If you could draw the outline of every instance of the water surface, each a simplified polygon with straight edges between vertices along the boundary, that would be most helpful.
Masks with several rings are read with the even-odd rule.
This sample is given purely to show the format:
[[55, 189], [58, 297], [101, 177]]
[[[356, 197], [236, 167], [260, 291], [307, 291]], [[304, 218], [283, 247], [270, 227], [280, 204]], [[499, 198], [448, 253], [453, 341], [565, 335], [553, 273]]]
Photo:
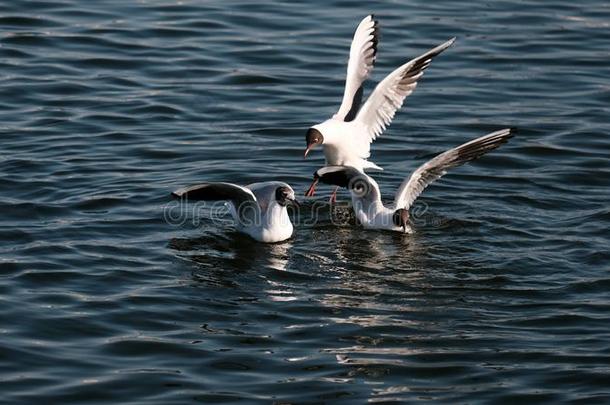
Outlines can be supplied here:
[[[342, 403], [431, 401], [449, 403], [610, 403], [609, 199], [610, 7], [606, 2], [533, 1], [371, 2], [330, 1], [253, 3], [242, 1], [111, 1], [39, 0], [0, 3], [0, 299], [0, 382], [5, 403]], [[457, 44], [436, 59], [387, 132], [374, 145], [372, 159], [386, 170], [375, 176], [389, 200], [403, 178], [432, 155], [507, 125], [518, 129], [517, 137], [485, 158], [455, 170], [426, 191], [418, 203], [418, 233], [409, 237], [334, 224], [326, 207], [317, 223], [301, 223], [291, 241], [263, 246], [211, 221], [204, 210], [189, 210], [178, 224], [164, 220], [171, 189], [203, 181], [231, 181], [242, 184], [267, 179], [288, 181], [301, 194], [323, 159], [319, 151], [303, 161], [304, 130], [334, 113], [340, 102], [350, 39], [357, 22], [371, 11], [377, 14], [382, 32], [377, 65], [366, 91], [399, 64], [456, 35]], [[320, 187], [319, 201], [327, 200], [331, 187]]]

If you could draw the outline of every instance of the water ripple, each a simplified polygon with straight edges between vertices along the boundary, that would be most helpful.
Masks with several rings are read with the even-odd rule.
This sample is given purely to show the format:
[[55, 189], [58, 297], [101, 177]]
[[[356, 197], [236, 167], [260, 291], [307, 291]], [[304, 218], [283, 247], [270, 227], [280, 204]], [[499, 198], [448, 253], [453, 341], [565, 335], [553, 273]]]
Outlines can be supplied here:
[[[269, 2], [89, 2], [38, 0], [0, 3], [0, 80], [0, 175], [1, 245], [0, 376], [6, 403], [115, 403], [130, 400], [155, 404], [198, 402], [325, 403], [402, 402], [609, 403], [608, 272], [609, 124], [608, 5], [596, 0], [584, 7], [565, 1], [508, 3], [375, 2], [365, 5], [341, 1], [307, 3]], [[493, 154], [454, 171], [425, 191], [415, 208], [417, 233], [413, 237], [359, 229], [347, 206], [319, 208], [317, 223], [308, 222], [315, 207], [327, 201], [331, 188], [322, 186], [316, 199], [304, 199], [292, 240], [264, 246], [238, 233], [227, 221], [212, 221], [206, 208], [188, 210], [178, 223], [168, 223], [164, 216], [171, 189], [203, 181], [231, 181], [243, 184], [266, 179], [289, 181], [300, 195], [323, 160], [321, 152], [302, 160], [304, 130], [333, 113], [341, 97], [350, 37], [357, 21], [374, 10], [382, 26], [378, 63], [364, 93], [395, 67], [445, 39], [458, 35], [457, 44], [435, 61], [384, 135], [374, 145], [371, 158], [386, 169], [374, 175], [388, 201], [405, 176], [438, 152], [502, 127], [516, 127], [517, 136]]]

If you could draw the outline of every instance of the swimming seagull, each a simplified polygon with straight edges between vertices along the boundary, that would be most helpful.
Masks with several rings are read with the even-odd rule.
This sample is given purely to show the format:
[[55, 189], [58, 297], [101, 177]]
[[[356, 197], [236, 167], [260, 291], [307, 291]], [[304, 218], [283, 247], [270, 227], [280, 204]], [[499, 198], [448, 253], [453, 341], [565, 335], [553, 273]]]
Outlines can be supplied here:
[[[370, 155], [370, 145], [385, 129], [391, 122], [397, 110], [402, 106], [404, 99], [414, 91], [420, 78], [433, 59], [454, 43], [454, 38], [432, 49], [420, 56], [402, 65], [387, 76], [378, 84], [361, 109], [362, 85], [372, 70], [376, 58], [378, 35], [377, 23], [371, 14], [363, 19], [356, 30], [351, 46], [343, 101], [337, 113], [331, 118], [310, 128], [306, 134], [307, 147], [304, 153], [305, 158], [313, 147], [322, 144], [327, 166], [336, 165], [351, 166], [362, 172], [366, 169], [384, 170], [374, 163], [367, 160]], [[317, 183], [315, 180], [304, 195], [313, 197]], [[330, 201], [334, 201], [334, 192]]]
[[258, 241], [270, 243], [283, 241], [291, 237], [293, 230], [293, 226], [288, 215], [286, 207], [289, 203], [297, 205], [294, 191], [288, 184], [281, 182], [265, 182], [255, 183], [245, 186], [222, 182], [208, 182], [182, 188], [173, 192], [172, 197], [194, 201], [208, 201], [225, 200], [229, 202], [230, 212], [236, 224], [237, 230], [248, 235]]
[[448, 169], [462, 165], [479, 157], [506, 142], [513, 136], [510, 129], [503, 129], [463, 144], [438, 155], [416, 169], [409, 178], [405, 179], [397, 190], [393, 204], [387, 207], [382, 203], [380, 190], [376, 181], [356, 168], [347, 166], [327, 166], [320, 169], [314, 174], [314, 178], [325, 183], [348, 188], [351, 194], [353, 207], [356, 217], [365, 228], [374, 229], [382, 229], [412, 233], [412, 228], [408, 225], [409, 209], [417, 198], [427, 186], [445, 174]]

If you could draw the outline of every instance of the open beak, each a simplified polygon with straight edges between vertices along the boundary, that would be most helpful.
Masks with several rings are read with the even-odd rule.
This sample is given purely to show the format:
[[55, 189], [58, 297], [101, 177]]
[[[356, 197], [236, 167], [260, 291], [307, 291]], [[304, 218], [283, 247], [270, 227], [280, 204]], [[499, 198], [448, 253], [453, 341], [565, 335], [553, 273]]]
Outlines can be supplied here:
[[289, 202], [294, 206], [298, 208], [300, 208], [300, 203], [295, 199], [297, 198], [291, 198], [293, 199], [288, 199]]
[[407, 209], [403, 209], [401, 212], [400, 220], [402, 227], [403, 233], [407, 233], [407, 227], [409, 220], [409, 213]]
[[307, 145], [307, 147], [304, 153], [303, 159], [304, 158], [306, 158], [310, 151], [315, 145], [315, 143], [310, 143], [312, 144]]
[[315, 195], [315, 192], [316, 186], [319, 180], [316, 177], [314, 180], [307, 191], [305, 192], [305, 196], [307, 197], [311, 197]]

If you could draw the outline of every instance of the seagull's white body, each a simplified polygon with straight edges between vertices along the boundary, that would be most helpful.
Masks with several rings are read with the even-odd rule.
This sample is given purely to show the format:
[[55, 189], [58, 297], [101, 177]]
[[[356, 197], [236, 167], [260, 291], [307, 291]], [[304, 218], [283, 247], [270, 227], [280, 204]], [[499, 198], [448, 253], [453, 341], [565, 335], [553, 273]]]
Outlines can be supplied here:
[[405, 229], [393, 223], [393, 217], [396, 210], [396, 204], [387, 207], [382, 203], [380, 190], [376, 181], [366, 174], [360, 174], [366, 176], [366, 180], [372, 190], [368, 195], [362, 196], [357, 192], [351, 191], [352, 202], [354, 213], [357, 219], [362, 226], [367, 229], [381, 229], [409, 233], [413, 232], [412, 228], [406, 225]]
[[[251, 190], [261, 210], [260, 222], [245, 225], [241, 222], [233, 204], [229, 203], [231, 214], [235, 222], [238, 230], [250, 236], [254, 239], [260, 241], [270, 243], [282, 241], [290, 238], [293, 233], [293, 225], [288, 214], [286, 207], [282, 205], [274, 198], [277, 187], [287, 187], [291, 190], [290, 186], [285, 183], [277, 182], [261, 182], [247, 185], [245, 188]], [[292, 191], [292, 197], [294, 200], [294, 191]]]
[[226, 200], [232, 217], [238, 231], [248, 235], [258, 241], [269, 243], [278, 242], [291, 238], [293, 231], [293, 227], [286, 208], [286, 201], [295, 201], [294, 191], [288, 184], [280, 182], [262, 182], [250, 184], [245, 187], [230, 183], [204, 183], [180, 189], [172, 193], [174, 197], [182, 199], [211, 201], [218, 200]]
[[326, 165], [341, 165], [354, 167], [361, 171], [367, 169], [384, 170], [372, 162], [367, 160], [370, 155], [370, 144], [365, 137], [357, 135], [365, 133], [367, 127], [356, 121], [346, 122], [332, 118], [322, 123], [312, 126], [324, 135], [323, 153], [325, 157]]
[[370, 14], [360, 22], [351, 44], [344, 95], [339, 111], [331, 118], [310, 128], [322, 134], [323, 138], [322, 144], [327, 166], [341, 165], [354, 167], [362, 172], [367, 169], [383, 169], [367, 159], [370, 157], [370, 144], [380, 135], [390, 123], [395, 113], [402, 105], [406, 97], [413, 92], [419, 79], [433, 58], [449, 47], [454, 42], [454, 38], [397, 68], [379, 83], [361, 108], [362, 86], [372, 70], [376, 58], [378, 31], [376, 22]]
[[356, 168], [341, 166], [328, 166], [318, 170], [315, 177], [321, 181], [339, 186], [347, 187], [350, 191], [354, 213], [363, 227], [370, 229], [380, 229], [410, 233], [414, 230], [405, 223], [398, 225], [396, 221], [397, 212], [404, 211], [408, 218], [408, 211], [414, 202], [427, 186], [444, 175], [448, 169], [462, 165], [477, 158], [498, 147], [512, 137], [510, 129], [503, 129], [463, 144], [438, 155], [416, 169], [411, 176], [405, 179], [395, 193], [394, 202], [387, 207], [382, 203], [380, 189], [376, 181]]

